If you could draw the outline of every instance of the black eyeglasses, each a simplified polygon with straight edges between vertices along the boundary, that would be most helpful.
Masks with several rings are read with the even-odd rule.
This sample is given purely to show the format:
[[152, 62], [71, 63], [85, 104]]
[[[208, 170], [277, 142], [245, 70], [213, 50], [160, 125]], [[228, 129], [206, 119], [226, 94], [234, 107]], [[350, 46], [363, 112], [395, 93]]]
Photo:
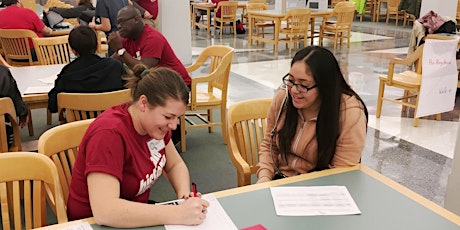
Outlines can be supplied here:
[[118, 19], [117, 22], [118, 25], [122, 25], [128, 21], [136, 17], [134, 16], [124, 19]]
[[291, 88], [294, 86], [296, 87], [297, 91], [299, 91], [301, 93], [307, 93], [308, 91], [313, 89], [319, 86], [318, 84], [312, 85], [314, 86], [308, 87], [307, 86], [300, 84], [296, 84], [293, 80], [289, 79], [289, 73], [282, 78], [283, 84]]

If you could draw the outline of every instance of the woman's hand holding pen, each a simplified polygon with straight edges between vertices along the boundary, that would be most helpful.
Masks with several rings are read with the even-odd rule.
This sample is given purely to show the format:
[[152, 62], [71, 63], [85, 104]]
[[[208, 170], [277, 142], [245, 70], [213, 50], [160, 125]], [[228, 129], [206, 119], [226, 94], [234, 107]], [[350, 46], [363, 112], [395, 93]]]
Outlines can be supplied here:
[[186, 199], [182, 205], [181, 205], [185, 210], [182, 212], [184, 216], [183, 221], [184, 219], [186, 225], [199, 225], [205, 220], [207, 212], [207, 207], [209, 206], [209, 202], [199, 197], [191, 197], [187, 199]]

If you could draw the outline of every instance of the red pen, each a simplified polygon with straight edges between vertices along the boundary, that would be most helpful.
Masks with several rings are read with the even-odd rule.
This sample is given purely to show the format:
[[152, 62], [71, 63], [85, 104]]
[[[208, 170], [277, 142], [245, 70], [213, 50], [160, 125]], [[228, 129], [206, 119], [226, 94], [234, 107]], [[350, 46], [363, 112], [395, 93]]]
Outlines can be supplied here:
[[197, 193], [196, 184], [194, 183], [192, 183], [192, 190], [195, 198], [196, 196], [197, 198]]

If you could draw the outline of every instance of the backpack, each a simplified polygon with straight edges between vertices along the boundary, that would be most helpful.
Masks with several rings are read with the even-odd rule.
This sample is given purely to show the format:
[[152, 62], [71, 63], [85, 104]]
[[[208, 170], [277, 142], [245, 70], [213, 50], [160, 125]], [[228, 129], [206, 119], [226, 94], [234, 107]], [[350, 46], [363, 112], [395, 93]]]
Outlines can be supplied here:
[[245, 32], [246, 32], [244, 27], [242, 23], [241, 24], [240, 20], [237, 20], [236, 23], [236, 33], [239, 34], [245, 34]]

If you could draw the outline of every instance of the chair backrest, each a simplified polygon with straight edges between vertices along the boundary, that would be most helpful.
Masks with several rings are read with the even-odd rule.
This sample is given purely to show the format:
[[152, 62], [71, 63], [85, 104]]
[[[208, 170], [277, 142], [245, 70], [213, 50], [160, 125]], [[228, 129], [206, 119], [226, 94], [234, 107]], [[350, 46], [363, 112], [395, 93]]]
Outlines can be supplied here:
[[37, 63], [32, 60], [31, 46], [32, 42], [31, 39], [38, 37], [34, 32], [30, 30], [20, 29], [0, 29], [0, 40], [2, 44], [3, 51], [7, 62], [11, 65], [16, 66], [33, 65]]
[[220, 11], [221, 17], [223, 19], [235, 21], [236, 19], [236, 14], [238, 6], [238, 2], [236, 1], [222, 1], [218, 3], [216, 11]]
[[347, 28], [351, 27], [352, 22], [354, 18], [355, 8], [355, 2], [350, 2], [344, 1], [346, 2], [341, 2], [337, 3], [333, 10], [333, 13], [336, 18], [337, 22], [336, 23], [337, 28]]
[[210, 60], [209, 67], [209, 75], [202, 77], [192, 79], [191, 91], [190, 104], [192, 110], [196, 110], [197, 102], [197, 98], [195, 94], [197, 91], [197, 84], [207, 82], [208, 84], [208, 92], [212, 92], [216, 89], [221, 91], [222, 104], [226, 105], [227, 96], [227, 92], [230, 70], [234, 52], [234, 50], [232, 47], [220, 45], [214, 45], [208, 47], [202, 51], [197, 59], [192, 66], [186, 68], [189, 73], [195, 70], [204, 63]]
[[71, 122], [75, 121], [88, 119], [95, 118], [108, 108], [131, 100], [131, 89], [124, 89], [122, 90], [99, 93], [58, 93], [57, 98], [58, 106], [58, 110], [61, 117], [65, 110], [65, 118], [67, 122]]
[[56, 165], [62, 192], [63, 194], [64, 202], [67, 203], [72, 173], [78, 151], [78, 147], [87, 129], [94, 119], [89, 119], [85, 120], [77, 121], [60, 125], [48, 130], [39, 137], [38, 144], [38, 152], [45, 155], [50, 158], [54, 163]]
[[242, 186], [251, 184], [251, 174], [255, 174], [258, 169], [258, 158], [259, 148], [267, 128], [266, 125], [266, 119], [268, 110], [272, 100], [270, 97], [265, 99], [258, 99], [242, 101], [236, 103], [230, 106], [228, 110], [228, 132], [229, 144], [227, 145], [230, 156], [233, 163], [237, 169], [238, 179], [238, 186]]
[[70, 46], [68, 40], [68, 35], [61, 36], [42, 38], [33, 38], [34, 45], [36, 54], [40, 65], [64, 64], [70, 63], [70, 57], [71, 51]]
[[68, 221], [57, 172], [56, 167], [50, 159], [44, 155], [31, 152], [12, 152], [0, 154], [0, 196], [2, 224], [3, 230], [16, 229], [23, 229], [23, 222], [25, 225], [25, 229], [29, 229], [41, 227], [47, 225], [45, 190], [49, 190], [53, 195], [53, 201], [56, 205], [56, 214], [58, 223], [64, 223]]
[[[21, 151], [21, 143], [20, 132], [19, 127], [17, 122], [17, 118], [14, 105], [10, 97], [0, 98], [0, 154], [5, 152], [14, 151]], [[6, 129], [5, 118], [7, 115], [12, 125], [13, 131], [13, 142], [11, 147], [8, 147], [8, 137], [6, 133]]]
[[387, 2], [387, 9], [390, 11], [398, 11], [398, 7], [400, 3], [400, 0], [386, 0]]
[[258, 11], [267, 10], [268, 8], [268, 7], [266, 3], [248, 3], [246, 6], [247, 11]]
[[306, 34], [308, 31], [309, 22], [310, 22], [311, 9], [307, 8], [297, 8], [299, 9], [294, 9], [288, 10], [287, 14], [285, 18], [286, 19], [288, 28], [290, 28], [291, 32], [297, 32], [302, 34]]

